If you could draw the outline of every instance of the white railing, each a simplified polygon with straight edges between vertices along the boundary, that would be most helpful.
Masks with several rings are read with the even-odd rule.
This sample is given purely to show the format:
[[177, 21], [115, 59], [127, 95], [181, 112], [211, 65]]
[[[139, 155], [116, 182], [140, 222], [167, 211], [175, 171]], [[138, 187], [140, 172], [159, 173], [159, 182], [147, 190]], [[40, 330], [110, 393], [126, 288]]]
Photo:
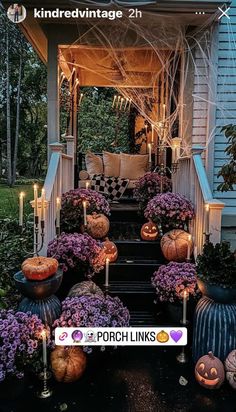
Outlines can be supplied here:
[[40, 253], [40, 255], [46, 256], [48, 243], [55, 238], [56, 234], [55, 222], [56, 220], [56, 205], [57, 197], [61, 198], [62, 194], [69, 190], [74, 188], [74, 156], [72, 156], [73, 144], [73, 138], [70, 136], [67, 141], [67, 154], [63, 153], [64, 146], [59, 143], [54, 143], [50, 145], [51, 152], [52, 152], [44, 184], [47, 206], [45, 216], [45, 231], [44, 246]]
[[214, 243], [221, 241], [221, 222], [222, 210], [224, 207], [224, 203], [216, 199], [214, 199], [210, 188], [206, 172], [201, 155], [204, 149], [202, 146], [193, 146], [192, 151], [192, 155], [188, 157], [184, 157], [179, 159], [177, 172], [173, 176], [173, 191], [176, 193], [180, 193], [184, 195], [193, 202], [195, 209], [196, 216], [190, 228], [196, 247], [195, 253], [201, 253], [205, 238], [204, 232], [205, 234], [208, 228], [206, 226], [206, 205], [209, 204], [209, 224], [210, 240]]

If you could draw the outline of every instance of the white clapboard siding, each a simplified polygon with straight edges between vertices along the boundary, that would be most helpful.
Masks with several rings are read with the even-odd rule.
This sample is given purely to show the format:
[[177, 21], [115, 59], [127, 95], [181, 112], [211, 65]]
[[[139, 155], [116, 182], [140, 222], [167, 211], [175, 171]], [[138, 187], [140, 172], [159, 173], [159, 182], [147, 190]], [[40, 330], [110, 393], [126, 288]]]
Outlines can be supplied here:
[[[225, 203], [225, 208], [223, 211], [223, 215], [228, 215], [233, 214], [236, 223], [236, 190], [232, 192], [218, 192], [217, 187], [222, 180], [216, 177], [220, 168], [227, 160], [225, 151], [227, 140], [221, 131], [221, 127], [228, 123], [236, 124], [236, 0], [233, 0], [231, 6], [229, 13], [230, 15], [230, 21], [226, 18], [222, 18], [219, 25], [218, 42], [218, 72], [217, 85], [216, 108], [216, 126], [214, 152], [214, 163], [213, 186], [214, 196]], [[236, 226], [232, 218], [232, 225]]]

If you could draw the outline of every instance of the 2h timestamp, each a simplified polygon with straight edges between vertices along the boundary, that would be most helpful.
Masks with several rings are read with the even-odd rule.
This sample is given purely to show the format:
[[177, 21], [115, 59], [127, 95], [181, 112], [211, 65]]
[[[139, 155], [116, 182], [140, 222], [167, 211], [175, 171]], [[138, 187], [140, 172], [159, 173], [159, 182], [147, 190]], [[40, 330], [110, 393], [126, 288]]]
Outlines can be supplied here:
[[143, 14], [142, 11], [136, 8], [132, 8], [127, 11], [129, 12], [128, 16], [130, 19], [141, 18], [142, 18]]

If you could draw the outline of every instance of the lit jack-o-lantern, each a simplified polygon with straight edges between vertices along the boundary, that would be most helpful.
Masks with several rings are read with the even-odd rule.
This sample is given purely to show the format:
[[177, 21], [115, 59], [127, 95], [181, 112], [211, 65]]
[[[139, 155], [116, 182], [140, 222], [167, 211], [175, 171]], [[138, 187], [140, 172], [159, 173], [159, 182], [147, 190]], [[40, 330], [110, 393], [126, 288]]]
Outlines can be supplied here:
[[230, 352], [225, 361], [226, 378], [230, 385], [235, 389], [236, 389], [236, 350], [234, 350]]
[[218, 358], [214, 356], [212, 352], [207, 353], [209, 354], [200, 358], [197, 363], [195, 367], [195, 375], [196, 379], [200, 385], [208, 389], [218, 389], [223, 383], [225, 379], [225, 375], [224, 366], [222, 362]]
[[141, 238], [144, 240], [155, 241], [158, 237], [158, 233], [157, 226], [151, 221], [146, 222], [148, 223], [143, 224], [142, 228], [141, 229]]
[[118, 255], [118, 251], [116, 246], [115, 243], [111, 242], [107, 237], [103, 243], [105, 253], [106, 257], [107, 258], [108, 258], [110, 262], [115, 262], [117, 259]]
[[156, 339], [157, 341], [161, 343], [165, 343], [168, 342], [169, 338], [169, 337], [168, 333], [163, 330], [157, 334]]

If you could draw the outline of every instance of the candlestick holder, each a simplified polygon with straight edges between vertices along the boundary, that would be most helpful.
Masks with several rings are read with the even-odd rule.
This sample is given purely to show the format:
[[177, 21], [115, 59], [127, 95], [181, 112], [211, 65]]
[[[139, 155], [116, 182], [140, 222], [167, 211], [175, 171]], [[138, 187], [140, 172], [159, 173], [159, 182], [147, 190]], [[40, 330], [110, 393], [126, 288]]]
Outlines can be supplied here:
[[188, 362], [188, 357], [185, 350], [185, 346], [183, 346], [179, 355], [178, 354], [176, 358], [179, 363], [184, 364]]
[[51, 388], [49, 387], [48, 382], [51, 378], [51, 372], [48, 371], [46, 366], [45, 368], [44, 366], [44, 370], [39, 374], [39, 378], [41, 382], [42, 380], [42, 388], [37, 393], [37, 397], [41, 399], [45, 399], [51, 397], [53, 392]]
[[203, 233], [205, 237], [205, 243], [208, 244], [210, 243], [210, 239], [211, 233], [207, 233], [205, 232]]
[[109, 295], [109, 285], [105, 285], [104, 283], [104, 293], [105, 297]]

